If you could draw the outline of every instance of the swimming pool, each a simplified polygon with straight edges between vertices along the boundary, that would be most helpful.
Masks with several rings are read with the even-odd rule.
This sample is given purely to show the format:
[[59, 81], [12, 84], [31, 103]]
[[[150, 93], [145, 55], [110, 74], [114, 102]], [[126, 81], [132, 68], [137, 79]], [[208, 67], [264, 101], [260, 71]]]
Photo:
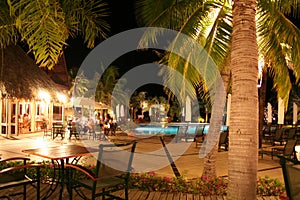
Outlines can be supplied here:
[[[181, 128], [182, 128], [188, 125], [187, 135], [188, 134], [196, 134], [197, 132], [201, 132], [205, 134], [208, 133], [209, 125], [210, 124], [204, 123], [192, 123], [188, 124], [184, 123], [177, 123], [175, 124], [162, 125], [160, 124], [147, 124], [139, 125], [139, 127], [135, 128], [136, 135], [137, 134], [177, 134], [181, 126]], [[227, 130], [228, 127], [224, 125], [221, 127], [221, 131], [223, 131]]]

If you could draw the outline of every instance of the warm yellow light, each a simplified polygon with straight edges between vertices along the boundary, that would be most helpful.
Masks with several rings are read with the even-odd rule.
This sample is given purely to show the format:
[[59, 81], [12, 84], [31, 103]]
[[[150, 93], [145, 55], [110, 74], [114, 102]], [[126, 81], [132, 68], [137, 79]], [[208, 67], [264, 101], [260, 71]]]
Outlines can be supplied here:
[[295, 146], [296, 156], [298, 161], [300, 161], [300, 146], [298, 145], [299, 146]]
[[49, 93], [45, 91], [39, 91], [38, 95], [40, 99], [46, 101], [46, 102], [50, 102], [50, 100], [51, 98]]
[[60, 93], [57, 93], [57, 97], [59, 101], [59, 102], [66, 103], [67, 102], [67, 98], [64, 94]]

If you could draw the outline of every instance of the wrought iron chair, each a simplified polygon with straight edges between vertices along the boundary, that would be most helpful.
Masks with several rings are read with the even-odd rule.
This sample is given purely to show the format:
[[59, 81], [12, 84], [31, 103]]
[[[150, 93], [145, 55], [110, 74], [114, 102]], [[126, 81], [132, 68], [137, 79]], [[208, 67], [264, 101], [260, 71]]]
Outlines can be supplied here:
[[[125, 199], [128, 199], [128, 184], [130, 172], [132, 171], [132, 165], [133, 157], [136, 145], [136, 142], [133, 143], [120, 146], [117, 146], [113, 144], [99, 144], [99, 150], [98, 157], [94, 171], [85, 167], [81, 165], [75, 164], [65, 164], [69, 178], [68, 188], [70, 196], [70, 199], [72, 199], [72, 191], [74, 190], [81, 198], [86, 199], [90, 199], [94, 200], [98, 197], [102, 197], [103, 200], [106, 197], [110, 197], [110, 199], [124, 199], [119, 196], [115, 196], [111, 193], [123, 189], [125, 190]], [[126, 147], [130, 149], [130, 151], [126, 150]]]
[[[23, 186], [23, 191], [18, 191], [10, 190], [11, 193], [0, 196], [0, 198], [5, 198], [10, 199], [11, 196], [23, 195], [23, 199], [25, 200], [26, 199], [27, 191], [27, 185], [29, 185], [33, 186], [36, 190], [36, 199], [40, 200], [40, 176], [41, 178], [40, 168], [41, 168], [45, 167], [41, 164], [30, 164], [26, 163], [31, 159], [24, 157], [14, 157], [6, 159], [0, 160], [0, 169], [1, 167], [0, 176], [0, 190], [11, 188], [18, 186]], [[14, 162], [14, 164], [11, 163]], [[29, 170], [32, 169], [34, 170]]]

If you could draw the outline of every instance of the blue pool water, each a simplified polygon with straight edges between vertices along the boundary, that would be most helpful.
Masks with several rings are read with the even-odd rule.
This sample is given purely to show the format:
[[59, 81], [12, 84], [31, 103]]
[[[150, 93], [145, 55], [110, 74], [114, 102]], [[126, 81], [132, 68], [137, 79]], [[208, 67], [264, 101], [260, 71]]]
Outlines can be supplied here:
[[165, 127], [165, 128], [161, 126], [149, 125], [142, 125], [142, 126], [135, 128], [135, 132], [139, 134], [176, 134], [178, 129], [178, 126], [171, 126]]
[[[168, 125], [164, 127], [162, 125], [158, 125], [148, 124], [146, 125], [140, 125], [139, 127], [135, 128], [135, 132], [138, 134], [177, 134], [177, 133], [181, 127], [182, 128], [187, 125], [185, 124]], [[197, 130], [198, 131], [203, 131], [204, 134], [208, 133], [209, 125], [210, 124], [206, 124], [197, 123], [193, 124], [189, 124], [188, 127], [187, 133], [190, 134], [195, 134]], [[222, 126], [221, 131], [227, 130], [227, 126]]]

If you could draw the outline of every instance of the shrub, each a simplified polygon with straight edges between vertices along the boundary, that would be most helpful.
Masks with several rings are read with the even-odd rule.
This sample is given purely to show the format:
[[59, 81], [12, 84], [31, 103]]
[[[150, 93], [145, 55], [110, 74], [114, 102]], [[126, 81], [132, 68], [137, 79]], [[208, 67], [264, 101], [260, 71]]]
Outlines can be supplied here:
[[207, 195], [226, 195], [227, 182], [224, 178], [209, 179], [204, 176], [198, 179], [193, 179], [189, 180], [184, 178], [183, 176], [171, 178], [165, 176], [161, 177], [155, 175], [155, 172], [150, 172], [141, 174], [131, 173], [129, 185], [133, 188], [150, 191], [157, 191], [166, 192], [164, 191], [173, 192], [178, 192], [198, 194]]
[[261, 196], [278, 196], [282, 195], [285, 191], [285, 188], [283, 183], [282, 183], [277, 179], [270, 178], [267, 176], [263, 177], [259, 177], [257, 181], [257, 194]]
[[[129, 186], [132, 188], [149, 191], [174, 192], [179, 192], [196, 194], [200, 194], [204, 196], [213, 195], [226, 195], [227, 193], [228, 180], [222, 177], [218, 177], [213, 179], [203, 176], [199, 178], [186, 180], [183, 176], [171, 178], [166, 176], [162, 177], [156, 175], [155, 172], [149, 172], [147, 173], [140, 173], [142, 174], [132, 173], [130, 179]], [[282, 196], [285, 192], [284, 184], [277, 179], [273, 179], [266, 176], [267, 177], [259, 177], [257, 184], [257, 195], [262, 196]]]

